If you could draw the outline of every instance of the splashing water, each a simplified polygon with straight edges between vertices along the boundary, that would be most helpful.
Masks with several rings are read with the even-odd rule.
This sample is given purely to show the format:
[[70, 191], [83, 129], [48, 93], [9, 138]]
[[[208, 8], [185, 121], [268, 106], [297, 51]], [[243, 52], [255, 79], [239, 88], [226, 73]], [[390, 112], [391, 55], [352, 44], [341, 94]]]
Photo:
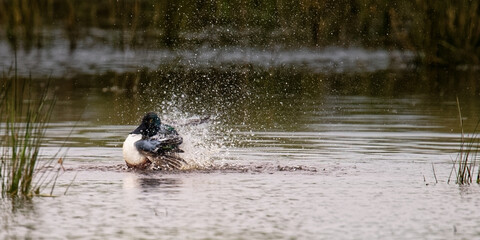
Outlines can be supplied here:
[[188, 163], [187, 169], [204, 168], [210, 166], [214, 164], [214, 159], [219, 155], [221, 147], [220, 143], [215, 141], [212, 132], [212, 123], [204, 123], [194, 126], [190, 125], [186, 125], [178, 127], [178, 130], [183, 137], [184, 141], [181, 147], [185, 152], [179, 155]]
[[[163, 105], [160, 112], [163, 122], [174, 127], [183, 138], [183, 142], [180, 147], [185, 152], [178, 154], [189, 164], [183, 168], [185, 170], [202, 169], [208, 168], [213, 166], [215, 160], [224, 159], [228, 151], [223, 139], [218, 131], [219, 127], [219, 122], [215, 120], [215, 116], [201, 116], [181, 111], [177, 106], [176, 101], [163, 101]], [[201, 120], [207, 118], [209, 119], [205, 121]]]

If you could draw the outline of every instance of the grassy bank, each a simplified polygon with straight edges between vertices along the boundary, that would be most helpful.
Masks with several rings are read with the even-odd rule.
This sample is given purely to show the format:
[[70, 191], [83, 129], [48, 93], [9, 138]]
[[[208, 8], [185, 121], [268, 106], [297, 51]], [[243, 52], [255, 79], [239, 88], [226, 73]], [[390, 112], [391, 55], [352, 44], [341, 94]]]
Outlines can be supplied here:
[[[407, 49], [416, 52], [423, 64], [446, 65], [479, 64], [480, 48], [480, 6], [478, 2], [465, 0], [455, 1], [413, 0], [401, 2], [362, 0], [335, 0], [318, 1], [306, 0], [294, 2], [285, 1], [203, 0], [158, 1], [148, 0], [93, 1], [59, 0], [13, 0], [0, 2], [0, 26], [3, 30], [1, 35], [8, 40], [14, 48], [23, 48], [28, 49], [48, 46], [52, 29], [63, 29], [63, 36], [70, 40], [70, 47], [73, 51], [79, 42], [86, 38], [107, 42], [119, 47], [196, 47], [203, 44], [216, 46], [235, 45], [255, 46], [318, 47], [333, 45], [345, 46], [358, 45], [377, 48], [386, 48]], [[114, 30], [110, 37], [100, 34], [92, 29]]]

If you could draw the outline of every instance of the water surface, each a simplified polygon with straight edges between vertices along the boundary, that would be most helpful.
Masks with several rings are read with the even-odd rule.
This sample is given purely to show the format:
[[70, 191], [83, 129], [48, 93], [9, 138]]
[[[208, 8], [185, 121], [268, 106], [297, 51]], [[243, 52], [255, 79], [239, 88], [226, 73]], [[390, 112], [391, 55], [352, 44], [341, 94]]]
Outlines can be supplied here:
[[[447, 183], [452, 165], [460, 146], [460, 129], [455, 95], [459, 96], [467, 134], [473, 132], [479, 113], [477, 88], [466, 73], [438, 75], [438, 82], [456, 78], [456, 85], [439, 85], [434, 81], [424, 79], [430, 75], [408, 68], [393, 68], [375, 64], [375, 59], [387, 52], [359, 51], [366, 60], [359, 60], [351, 49], [334, 49], [312, 53], [311, 58], [302, 50], [293, 53], [281, 52], [276, 58], [265, 52], [274, 64], [264, 64], [258, 52], [235, 57], [235, 53], [220, 53], [220, 59], [233, 58], [232, 63], [203, 66], [167, 63], [156, 69], [137, 63], [126, 66], [115, 63], [112, 69], [95, 62], [101, 71], [88, 71], [88, 62], [76, 61], [79, 73], [63, 76], [67, 68], [53, 68], [51, 80], [55, 83], [58, 102], [43, 147], [43, 156], [52, 156], [63, 144], [68, 156], [64, 159], [65, 172], [58, 180], [53, 197], [39, 197], [23, 202], [2, 201], [1, 238], [68, 239], [80, 238], [99, 239], [343, 239], [471, 239], [480, 234], [475, 219], [480, 213], [480, 190], [477, 185], [460, 187], [453, 182]], [[124, 139], [146, 111], [158, 111], [164, 121], [178, 127], [185, 140], [183, 157], [192, 165], [191, 169], [178, 172], [137, 171], [126, 168], [122, 159], [121, 147]], [[180, 126], [183, 122], [206, 115], [213, 117], [210, 122], [196, 126]], [[338, 67], [329, 68], [339, 50], [344, 55], [348, 63]], [[34, 83], [39, 85], [46, 80], [39, 75], [34, 77]], [[362, 65], [373, 61], [370, 70]], [[325, 54], [327, 66], [319, 61]], [[23, 64], [35, 61], [33, 57], [28, 58]], [[49, 63], [39, 61], [40, 68]], [[199, 63], [210, 62], [200, 57]], [[380, 57], [379, 62], [385, 63], [385, 58]], [[153, 61], [152, 66], [162, 65]], [[172, 57], [169, 51], [164, 56]], [[237, 62], [245, 58], [244, 64]]]

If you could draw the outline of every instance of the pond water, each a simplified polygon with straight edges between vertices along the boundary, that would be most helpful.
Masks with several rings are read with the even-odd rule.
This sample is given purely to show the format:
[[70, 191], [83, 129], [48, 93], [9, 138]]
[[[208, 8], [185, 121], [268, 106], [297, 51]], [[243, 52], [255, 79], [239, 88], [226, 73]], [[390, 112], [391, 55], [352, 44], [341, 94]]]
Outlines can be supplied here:
[[[171, 56], [171, 51], [152, 53], [151, 58], [117, 50], [96, 53], [95, 49], [83, 53], [80, 45], [71, 62], [62, 57], [50, 59], [41, 54], [19, 54], [23, 73], [28, 69], [43, 69], [38, 76], [33, 75], [34, 84], [41, 86], [46, 72], [50, 71], [58, 100], [42, 151], [43, 156], [52, 156], [62, 145], [67, 154], [64, 160], [65, 171], [57, 181], [53, 197], [37, 197], [29, 201], [13, 202], [2, 200], [2, 209], [0, 238], [67, 239], [378, 239], [471, 239], [479, 236], [480, 190], [479, 185], [459, 186], [455, 184], [455, 172], [451, 182], [447, 182], [460, 145], [460, 132], [456, 96], [460, 98], [466, 133], [472, 133], [480, 112], [476, 80], [464, 72], [425, 73], [411, 67], [403, 60], [396, 60], [401, 53], [355, 49], [332, 48], [311, 53], [307, 49], [270, 52], [228, 51], [218, 52], [206, 49], [196, 58], [194, 52]], [[175, 125], [185, 141], [183, 157], [190, 163], [191, 169], [177, 172], [137, 171], [125, 168], [121, 150], [123, 141], [147, 110], [159, 112], [163, 121]], [[195, 126], [180, 126], [184, 121], [210, 115], [210, 122]], [[106, 60], [103, 66], [96, 54], [108, 59], [126, 58], [118, 62]], [[10, 56], [4, 45], [0, 44], [3, 54]], [[221, 63], [211, 63], [216, 58], [221, 58]], [[2, 61], [2, 68], [7, 68], [9, 63]], [[190, 60], [199, 64], [184, 64]]]

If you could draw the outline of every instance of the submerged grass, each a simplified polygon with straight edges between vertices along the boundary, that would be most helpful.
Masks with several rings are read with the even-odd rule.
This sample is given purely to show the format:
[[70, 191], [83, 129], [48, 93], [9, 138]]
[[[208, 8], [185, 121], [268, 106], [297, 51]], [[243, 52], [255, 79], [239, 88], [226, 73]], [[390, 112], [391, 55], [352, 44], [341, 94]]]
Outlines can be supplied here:
[[[477, 130], [480, 124], [480, 119], [477, 123], [473, 132], [471, 136], [466, 137], [464, 130], [464, 126], [459, 101], [457, 96], [457, 105], [460, 123], [461, 131], [461, 141], [459, 153], [453, 165], [452, 170], [448, 182], [450, 182], [452, 172], [456, 172], [456, 183], [460, 185], [470, 184], [474, 182], [476, 164], [477, 160], [478, 148], [480, 145], [480, 141], [479, 136]], [[475, 181], [477, 184], [480, 183], [480, 167], [477, 171], [477, 175]]]
[[41, 190], [48, 186], [52, 186], [52, 192], [55, 185], [55, 182], [60, 172], [61, 167], [53, 168], [56, 163], [62, 164], [54, 158], [47, 160], [41, 161], [39, 156], [41, 144], [44, 138], [47, 125], [50, 119], [55, 103], [55, 98], [50, 97], [49, 84], [46, 84], [38, 96], [33, 95], [32, 79], [17, 79], [16, 73], [14, 77], [9, 77], [4, 74], [0, 80], [0, 106], [1, 140], [0, 171], [1, 191], [2, 197], [31, 197], [35, 195], [40, 195]]

